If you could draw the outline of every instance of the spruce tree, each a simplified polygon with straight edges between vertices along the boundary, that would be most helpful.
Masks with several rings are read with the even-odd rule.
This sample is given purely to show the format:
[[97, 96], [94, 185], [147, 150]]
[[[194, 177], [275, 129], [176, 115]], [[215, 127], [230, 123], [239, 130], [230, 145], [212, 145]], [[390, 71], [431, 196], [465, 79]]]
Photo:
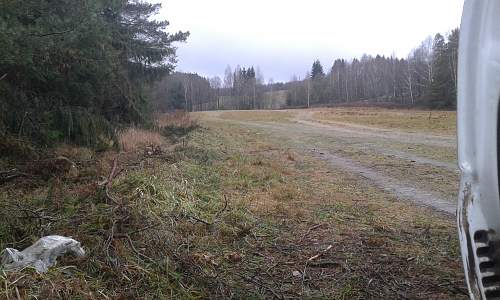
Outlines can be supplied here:
[[314, 79], [323, 78], [325, 75], [323, 68], [319, 60], [315, 60], [312, 66], [311, 75], [311, 79], [316, 80]]
[[446, 48], [446, 43], [444, 37], [438, 33], [435, 37], [433, 43], [432, 51], [433, 55], [432, 66], [433, 73], [432, 74], [432, 79], [430, 85], [428, 100], [431, 107], [437, 108], [441, 108], [445, 107], [448, 101], [449, 93], [448, 95], [447, 91], [449, 84], [449, 77], [447, 57]]

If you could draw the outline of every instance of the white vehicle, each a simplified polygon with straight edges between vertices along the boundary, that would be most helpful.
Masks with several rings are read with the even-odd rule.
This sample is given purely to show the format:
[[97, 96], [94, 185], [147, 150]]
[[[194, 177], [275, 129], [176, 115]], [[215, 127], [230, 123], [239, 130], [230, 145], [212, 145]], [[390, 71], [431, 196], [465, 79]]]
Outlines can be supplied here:
[[499, 175], [500, 163], [499, 159], [500, 143], [499, 103], [500, 97], [500, 0], [465, 0], [460, 36], [458, 82], [458, 157], [461, 174], [459, 201], [457, 216], [464, 269], [471, 299], [500, 299], [500, 216]]

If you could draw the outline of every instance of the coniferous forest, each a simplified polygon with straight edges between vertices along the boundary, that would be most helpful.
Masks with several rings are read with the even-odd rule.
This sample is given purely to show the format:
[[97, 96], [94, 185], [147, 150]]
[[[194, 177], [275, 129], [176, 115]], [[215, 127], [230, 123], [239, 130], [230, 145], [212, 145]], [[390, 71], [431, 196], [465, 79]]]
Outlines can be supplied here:
[[22, 1], [3, 0], [0, 9], [0, 84], [0, 132], [28, 138], [44, 145], [65, 141], [91, 146], [97, 146], [113, 138], [113, 129], [121, 124], [142, 123], [148, 120], [151, 112], [150, 98], [147, 94], [148, 86], [173, 71], [176, 60], [174, 43], [186, 41], [188, 32], [167, 33], [165, 29], [170, 23], [153, 19], [160, 9], [161, 5], [129, 0], [113, 0], [71, 1], [67, 0], [41, 1], [30, 0]]

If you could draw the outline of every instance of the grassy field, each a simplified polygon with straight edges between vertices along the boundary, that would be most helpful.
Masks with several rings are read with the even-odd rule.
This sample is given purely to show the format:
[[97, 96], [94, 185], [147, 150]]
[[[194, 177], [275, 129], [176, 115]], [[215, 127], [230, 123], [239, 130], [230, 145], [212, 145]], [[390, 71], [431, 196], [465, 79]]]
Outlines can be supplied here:
[[435, 134], [448, 136], [452, 136], [456, 135], [456, 111], [436, 111], [413, 109], [392, 109], [373, 107], [339, 107], [337, 108], [316, 108], [308, 110], [299, 109], [295, 110], [253, 111], [226, 111], [220, 112], [220, 119], [247, 121], [264, 121], [275, 122], [292, 121], [296, 120], [299, 116], [306, 115], [308, 120], [320, 122], [327, 124], [332, 122], [363, 126], [374, 128], [401, 130], [407, 132]]
[[422, 132], [449, 135], [456, 135], [456, 112], [448, 111], [431, 111], [411, 109], [391, 109], [368, 107], [359, 107], [357, 108], [342, 108], [322, 109], [313, 114], [313, 119], [320, 121], [332, 121], [363, 125], [391, 129], [398, 129], [413, 132]]
[[256, 121], [284, 122], [289, 121], [294, 117], [295, 113], [290, 111], [283, 111], [278, 110], [274, 111], [261, 111], [257, 112], [253, 111], [229, 111], [220, 113], [220, 119], [233, 120]]
[[[1, 297], [10, 298], [69, 299], [215, 299], [219, 298], [260, 299], [310, 298], [319, 299], [435, 299], [466, 299], [453, 218], [397, 199], [355, 175], [337, 168], [302, 152], [291, 143], [267, 131], [227, 122], [233, 120], [249, 122], [280, 122], [288, 126], [295, 112], [223, 112], [219, 120], [198, 113], [202, 127], [192, 130], [181, 130], [183, 124], [159, 124], [159, 131], [145, 133], [133, 128], [122, 135], [126, 152], [95, 153], [87, 149], [64, 147], [56, 153], [75, 161], [79, 173], [70, 179], [63, 173], [37, 174], [28, 163], [22, 171], [31, 175], [0, 184], [1, 206], [0, 247], [24, 248], [44, 234], [67, 235], [81, 241], [88, 254], [84, 259], [63, 258], [49, 273], [40, 275], [30, 270], [0, 274]], [[108, 191], [97, 183], [103, 178], [111, 178]], [[2, 159], [2, 168], [12, 167], [14, 159]], [[111, 177], [115, 160], [118, 172]]]

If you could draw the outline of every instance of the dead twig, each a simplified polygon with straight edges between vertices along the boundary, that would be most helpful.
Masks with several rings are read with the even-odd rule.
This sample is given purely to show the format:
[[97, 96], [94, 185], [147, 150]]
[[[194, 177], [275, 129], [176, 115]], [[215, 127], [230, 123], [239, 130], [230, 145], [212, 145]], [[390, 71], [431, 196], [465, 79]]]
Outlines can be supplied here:
[[307, 265], [312, 268], [323, 268], [332, 267], [336, 267], [342, 265], [338, 262], [334, 261], [319, 261], [317, 262], [311, 262]]
[[285, 298], [281, 295], [280, 295], [270, 287], [263, 283], [257, 281], [247, 276], [236, 274], [243, 279], [262, 287], [272, 293], [275, 298], [279, 299], [283, 299]]
[[192, 215], [186, 215], [188, 218], [193, 219], [193, 220], [204, 224], [208, 226], [210, 226], [213, 224], [211, 223], [210, 223], [204, 220]]
[[219, 220], [220, 215], [227, 209], [228, 205], [228, 201], [226, 195], [223, 195], [225, 202], [223, 208], [217, 212], [214, 218], [214, 222], [213, 220], [212, 225], [218, 222]]
[[115, 157], [113, 161], [113, 166], [111, 171], [108, 177], [106, 185], [109, 186], [111, 185], [112, 181], [115, 177], [115, 175], [117, 167], [117, 157]]
[[133, 244], [133, 242], [129, 235], [127, 234], [124, 235], [128, 241], [132, 250], [139, 256], [144, 258], [150, 261], [151, 262], [156, 262], [153, 259], [143, 254], [137, 250]]
[[2, 184], [12, 180], [19, 177], [25, 177], [29, 176], [29, 174], [20, 172], [16, 169], [10, 169], [12, 170], [0, 171], [0, 184]]
[[120, 205], [120, 203], [110, 194], [108, 186], [106, 186], [105, 189], [105, 194], [106, 198], [116, 204], [116, 205]]
[[130, 235], [142, 232], [150, 229], [155, 228], [163, 224], [161, 223], [155, 223], [157, 224], [152, 224], [142, 228], [129, 232], [128, 235]]
[[111, 244], [115, 236], [114, 232], [116, 224], [116, 220], [114, 220], [110, 230], [110, 233], [106, 242], [105, 246], [105, 250], [108, 261], [114, 265], [116, 265], [116, 260], [113, 259], [110, 254], [109, 250], [111, 246]]
[[117, 161], [117, 157], [115, 157], [113, 161], [113, 166], [111, 171], [107, 178], [103, 181], [98, 183], [99, 186], [103, 186], [104, 187], [105, 195], [106, 199], [112, 202], [117, 205], [121, 205], [124, 203], [122, 203], [117, 200], [111, 195], [109, 190], [110, 190], [112, 183], [113, 180], [121, 171], [117, 173], [117, 165], [118, 165]]
[[224, 194], [225, 203], [222, 209], [221, 209], [216, 213], [212, 222], [207, 222], [209, 221], [204, 220], [192, 215], [186, 215], [186, 217], [190, 218], [198, 222], [206, 225], [207, 226], [213, 226], [221, 220], [219, 218], [223, 212], [227, 209], [228, 205], [228, 201], [226, 196]]
[[16, 296], [18, 300], [22, 300], [20, 293], [17, 286], [15, 286], [15, 288]]
[[331, 245], [329, 245], [326, 249], [319, 253], [313, 256], [308, 259], [308, 262], [310, 262], [320, 257], [330, 250], [333, 246]]
[[307, 231], [302, 237], [300, 241], [304, 240], [310, 233], [312, 231], [321, 227], [325, 225], [326, 224], [317, 224], [317, 225], [310, 227]]
[[320, 257], [330, 250], [333, 246], [331, 245], [329, 245], [326, 249], [319, 253], [315, 255], [310, 257], [306, 262], [302, 273], [302, 282], [301, 284], [302, 288], [302, 293], [304, 292], [306, 272], [309, 264], [316, 259]]
[[26, 218], [36, 219], [50, 221], [54, 222], [57, 221], [61, 220], [63, 218], [59, 218], [47, 215], [44, 213], [44, 209], [40, 208], [40, 209], [35, 210], [17, 205], [17, 207], [19, 210], [24, 212], [26, 216]]

